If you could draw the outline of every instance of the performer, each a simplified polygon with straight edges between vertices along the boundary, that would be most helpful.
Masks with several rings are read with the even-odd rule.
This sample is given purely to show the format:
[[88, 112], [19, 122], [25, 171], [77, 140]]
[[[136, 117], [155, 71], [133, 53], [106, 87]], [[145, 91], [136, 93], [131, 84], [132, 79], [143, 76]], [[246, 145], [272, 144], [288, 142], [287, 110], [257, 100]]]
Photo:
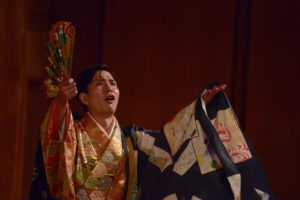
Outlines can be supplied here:
[[[223, 91], [227, 85], [215, 85], [205, 91], [197, 100], [177, 114], [173, 120], [166, 124], [162, 130], [158, 131], [147, 130], [132, 126], [124, 128], [120, 126], [115, 116], [120, 93], [114, 75], [107, 66], [93, 66], [80, 73], [75, 82], [72, 78], [60, 82], [58, 96], [52, 100], [49, 110], [41, 128], [42, 159], [40, 153], [37, 154], [37, 169], [31, 193], [31, 198], [56, 199], [93, 199], [110, 199], [114, 200], [123, 199], [175, 200], [220, 199], [272, 199], [273, 196], [253, 150], [241, 131], [233, 113], [230, 105]], [[76, 96], [80, 100], [86, 112], [81, 120], [73, 120], [68, 101]], [[38, 197], [36, 191], [38, 187], [43, 189], [42, 195]]]

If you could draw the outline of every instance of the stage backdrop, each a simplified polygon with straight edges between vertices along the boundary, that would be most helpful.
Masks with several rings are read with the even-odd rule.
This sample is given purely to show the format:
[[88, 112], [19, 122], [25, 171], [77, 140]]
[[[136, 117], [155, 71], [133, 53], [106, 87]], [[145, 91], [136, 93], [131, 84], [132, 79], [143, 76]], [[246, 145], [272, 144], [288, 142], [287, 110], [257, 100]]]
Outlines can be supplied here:
[[[259, 1], [244, 0], [216, 1], [192, 0], [141, 1], [137, 0], [116, 0], [112, 1], [96, 0], [81, 3], [69, 0], [21, 0], [17, 2], [4, 0], [0, 4], [0, 119], [2, 131], [0, 143], [0, 199], [12, 200], [27, 199], [31, 178], [35, 151], [39, 138], [39, 128], [48, 105], [42, 83], [45, 74], [42, 68], [46, 63], [46, 47], [47, 33], [53, 23], [62, 19], [72, 21], [77, 28], [73, 71], [75, 75], [89, 65], [101, 62], [108, 64], [116, 74], [121, 93], [117, 117], [122, 125], [136, 124], [144, 128], [158, 129], [183, 107], [193, 101], [207, 83], [214, 81], [228, 84], [226, 91], [235, 109], [243, 127], [256, 149], [277, 199], [290, 200], [299, 199], [300, 181], [298, 170], [300, 155], [298, 148], [300, 137], [297, 132], [298, 128], [300, 106], [299, 77], [300, 33], [300, 4], [297, 0]], [[81, 110], [76, 101], [71, 101], [74, 110]]]

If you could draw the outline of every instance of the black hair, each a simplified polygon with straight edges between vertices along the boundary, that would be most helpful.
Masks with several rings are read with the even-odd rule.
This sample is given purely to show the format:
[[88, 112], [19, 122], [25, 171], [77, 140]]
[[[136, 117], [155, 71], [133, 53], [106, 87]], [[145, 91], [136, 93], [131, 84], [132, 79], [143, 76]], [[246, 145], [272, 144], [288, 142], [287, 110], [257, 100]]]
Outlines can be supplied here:
[[[99, 65], [94, 65], [90, 66], [86, 69], [78, 74], [75, 81], [76, 81], [77, 91], [78, 91], [77, 98], [81, 104], [81, 102], [79, 98], [80, 93], [88, 93], [88, 86], [91, 82], [96, 72], [101, 71], [106, 71], [110, 73], [115, 80], [115, 78], [114, 74], [107, 65], [101, 64], [97, 64]], [[85, 111], [87, 111], [87, 107], [86, 106], [82, 104], [84, 108]]]

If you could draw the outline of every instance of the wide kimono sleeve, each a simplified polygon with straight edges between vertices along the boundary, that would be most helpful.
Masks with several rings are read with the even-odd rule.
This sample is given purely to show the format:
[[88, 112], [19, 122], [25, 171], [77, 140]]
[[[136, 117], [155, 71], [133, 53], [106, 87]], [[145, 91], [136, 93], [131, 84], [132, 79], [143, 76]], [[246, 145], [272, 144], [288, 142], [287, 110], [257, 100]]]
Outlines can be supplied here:
[[139, 178], [142, 189], [142, 200], [160, 199], [165, 200], [220, 200], [269, 200], [274, 199], [274, 197], [255, 152], [251, 144], [244, 133], [241, 129], [233, 110], [224, 92], [220, 92], [216, 96], [206, 107], [201, 95], [193, 102], [182, 110], [159, 131], [141, 130], [136, 131], [136, 139], [140, 154]]
[[63, 199], [75, 199], [74, 184], [73, 186], [72, 176], [74, 169], [74, 165], [76, 146], [76, 135], [74, 123], [70, 110], [68, 105], [65, 115], [64, 121], [62, 127], [58, 124], [58, 114], [57, 101], [54, 99], [51, 103], [47, 114], [41, 127], [41, 140], [45, 172], [47, 180], [51, 194], [54, 198]]

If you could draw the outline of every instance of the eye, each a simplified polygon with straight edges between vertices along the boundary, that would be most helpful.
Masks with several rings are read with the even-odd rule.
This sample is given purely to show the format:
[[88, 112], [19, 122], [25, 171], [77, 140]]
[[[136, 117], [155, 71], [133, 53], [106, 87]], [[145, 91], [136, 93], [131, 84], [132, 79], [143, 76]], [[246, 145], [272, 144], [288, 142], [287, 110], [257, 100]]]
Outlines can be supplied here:
[[110, 81], [110, 83], [112, 86], [116, 86], [118, 84], [114, 81]]
[[101, 85], [103, 85], [103, 81], [97, 81], [96, 84], [96, 86]]

